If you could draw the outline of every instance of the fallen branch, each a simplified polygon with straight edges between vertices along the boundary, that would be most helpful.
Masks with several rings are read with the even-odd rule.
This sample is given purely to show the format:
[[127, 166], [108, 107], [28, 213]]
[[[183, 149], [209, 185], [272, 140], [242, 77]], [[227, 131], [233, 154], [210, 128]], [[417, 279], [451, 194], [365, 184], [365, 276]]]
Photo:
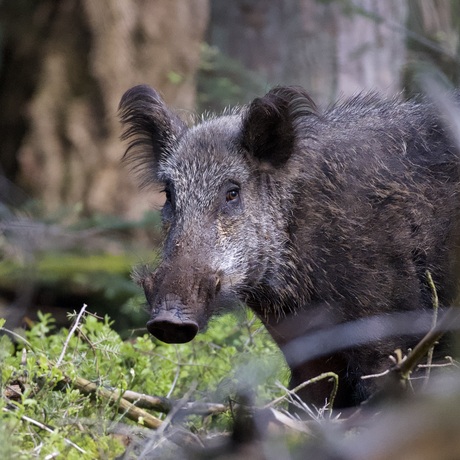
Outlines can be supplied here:
[[[128, 390], [123, 393], [123, 398], [132, 403], [137, 407], [152, 410], [159, 412], [168, 413], [176, 403], [174, 401], [166, 397], [154, 396], [144, 394]], [[191, 414], [205, 416], [221, 414], [229, 410], [227, 405], [216, 403], [194, 402], [187, 402], [179, 410], [180, 414]]]
[[173, 405], [172, 401], [165, 397], [153, 396], [144, 394], [129, 390], [128, 390], [123, 393], [123, 398], [131, 403], [135, 404], [135, 406], [140, 408], [152, 410], [163, 413], [168, 413], [171, 409]]
[[162, 421], [140, 408], [136, 406], [124, 398], [119, 390], [109, 390], [80, 377], [76, 377], [72, 382], [72, 385], [83, 393], [88, 394], [94, 394], [118, 406], [118, 411], [126, 415], [128, 418], [149, 428], [157, 429], [162, 425]]

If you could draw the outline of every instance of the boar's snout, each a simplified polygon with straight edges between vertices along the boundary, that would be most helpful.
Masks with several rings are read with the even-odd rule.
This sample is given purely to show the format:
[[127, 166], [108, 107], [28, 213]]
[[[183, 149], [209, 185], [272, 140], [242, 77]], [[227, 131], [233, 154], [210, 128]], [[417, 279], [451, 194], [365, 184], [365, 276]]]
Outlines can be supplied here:
[[181, 318], [175, 310], [171, 311], [167, 311], [163, 310], [156, 317], [147, 322], [147, 329], [153, 336], [162, 341], [168, 343], [185, 343], [190, 341], [195, 337], [199, 329], [198, 323], [193, 320], [186, 318]]
[[167, 343], [183, 343], [191, 341], [205, 325], [214, 308], [216, 298], [221, 288], [221, 280], [219, 275], [208, 275], [209, 269], [195, 270], [187, 272], [179, 270], [173, 270], [170, 266], [165, 264], [159, 268], [155, 274], [145, 279], [143, 284], [147, 299], [152, 309], [151, 319], [147, 323], [147, 329], [156, 338]]

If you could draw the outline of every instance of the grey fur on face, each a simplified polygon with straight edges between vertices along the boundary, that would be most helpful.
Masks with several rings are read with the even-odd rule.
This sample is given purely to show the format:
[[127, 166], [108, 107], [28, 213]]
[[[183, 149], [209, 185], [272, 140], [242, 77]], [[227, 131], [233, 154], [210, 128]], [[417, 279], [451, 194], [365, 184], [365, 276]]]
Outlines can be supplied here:
[[[459, 151], [446, 132], [436, 108], [427, 102], [385, 100], [374, 94], [360, 95], [320, 111], [305, 91], [296, 87], [278, 87], [248, 105], [188, 127], [171, 111], [153, 89], [143, 85], [129, 90], [121, 100], [120, 111], [128, 147], [126, 156], [142, 174], [142, 181], [161, 184], [167, 198], [162, 211], [165, 233], [162, 262], [154, 272], [144, 271], [139, 278], [152, 312], [147, 327], [153, 335], [167, 342], [189, 342], [207, 323], [210, 317], [239, 303], [245, 303], [260, 317], [280, 348], [302, 336], [349, 321], [398, 312], [431, 309], [431, 292], [426, 279], [426, 270], [432, 274], [442, 304], [448, 306], [457, 296], [456, 248], [459, 244]], [[397, 348], [407, 349], [417, 342], [409, 334], [343, 350], [339, 342], [332, 348], [338, 350], [321, 358], [309, 359], [309, 350], [301, 350], [291, 366], [293, 386], [326, 371], [336, 372], [342, 380], [336, 404], [343, 407], [363, 401], [373, 390], [376, 381], [360, 379], [364, 375], [377, 373], [389, 366], [388, 355]], [[322, 405], [330, 390], [328, 381], [301, 392], [302, 399]]]

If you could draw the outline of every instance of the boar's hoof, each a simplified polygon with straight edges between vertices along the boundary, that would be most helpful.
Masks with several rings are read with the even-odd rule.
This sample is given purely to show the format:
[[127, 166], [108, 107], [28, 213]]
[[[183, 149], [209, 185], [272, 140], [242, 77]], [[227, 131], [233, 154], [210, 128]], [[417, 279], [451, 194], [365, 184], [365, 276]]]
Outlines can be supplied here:
[[185, 343], [191, 341], [196, 335], [199, 329], [198, 325], [195, 321], [188, 319], [181, 319], [173, 312], [160, 312], [155, 318], [148, 321], [147, 326], [148, 331], [155, 337], [160, 340], [167, 343]]

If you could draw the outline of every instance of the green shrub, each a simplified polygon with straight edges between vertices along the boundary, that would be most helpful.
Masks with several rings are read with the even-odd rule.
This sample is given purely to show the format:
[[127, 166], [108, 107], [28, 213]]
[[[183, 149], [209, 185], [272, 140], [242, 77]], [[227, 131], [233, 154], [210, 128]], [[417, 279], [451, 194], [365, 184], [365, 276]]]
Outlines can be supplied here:
[[[1, 328], [4, 333], [0, 338], [1, 402], [0, 442], [8, 448], [2, 451], [3, 458], [43, 458], [55, 455], [81, 459], [114, 458], [125, 450], [121, 437], [115, 434], [120, 423], [135, 426], [137, 422], [127, 420], [117, 401], [111, 401], [99, 393], [86, 393], [78, 384], [79, 379], [84, 379], [110, 391], [118, 389], [120, 397], [126, 390], [169, 398], [173, 401], [185, 397], [189, 400], [227, 402], [241, 391], [250, 392], [258, 403], [267, 402], [281, 393], [275, 385], [276, 379], [285, 379], [287, 375], [280, 353], [259, 322], [250, 317], [238, 318], [226, 315], [214, 320], [207, 331], [188, 344], [169, 345], [154, 341], [148, 334], [123, 341], [108, 317], [100, 318], [86, 313], [80, 318], [73, 314], [74, 324], [71, 329], [55, 329], [53, 318], [48, 314], [39, 314], [39, 321], [21, 337], [18, 333]], [[228, 428], [229, 414], [206, 419], [206, 430]], [[204, 430], [203, 418], [195, 416], [189, 419], [196, 430]]]

